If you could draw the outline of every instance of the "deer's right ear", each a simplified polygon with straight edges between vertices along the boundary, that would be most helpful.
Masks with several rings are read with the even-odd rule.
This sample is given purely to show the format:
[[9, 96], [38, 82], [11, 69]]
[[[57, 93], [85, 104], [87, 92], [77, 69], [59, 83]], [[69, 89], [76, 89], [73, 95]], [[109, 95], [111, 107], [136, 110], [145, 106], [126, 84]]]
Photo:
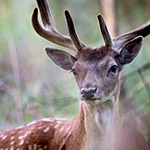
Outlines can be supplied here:
[[126, 44], [124, 45], [122, 49], [118, 58], [119, 61], [121, 65], [125, 65], [131, 62], [132, 62], [139, 52], [140, 49], [142, 45], [143, 37], [141, 36], [139, 36], [130, 41]]
[[77, 60], [75, 57], [64, 51], [52, 48], [47, 48], [45, 49], [47, 54], [55, 64], [66, 70], [71, 70], [74, 64]]

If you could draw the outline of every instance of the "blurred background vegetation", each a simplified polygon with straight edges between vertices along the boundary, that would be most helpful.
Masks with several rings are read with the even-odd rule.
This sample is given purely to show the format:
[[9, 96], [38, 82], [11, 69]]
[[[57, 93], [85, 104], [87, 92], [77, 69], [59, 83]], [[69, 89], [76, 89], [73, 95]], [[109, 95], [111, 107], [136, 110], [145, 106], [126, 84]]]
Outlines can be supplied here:
[[[43, 39], [36, 34], [32, 27], [31, 20], [32, 11], [37, 6], [34, 0], [28, 0], [24, 1], [16, 0], [2, 0], [0, 3], [0, 131], [4, 131], [40, 118], [47, 117], [64, 117], [72, 118], [77, 115], [79, 103], [79, 98], [78, 89], [72, 74], [59, 68], [49, 60], [45, 53], [44, 49], [46, 46], [55, 47], [59, 47]], [[98, 23], [96, 16], [98, 13], [102, 13], [102, 8], [100, 0], [49, 0], [52, 14], [57, 28], [61, 33], [68, 35], [66, 24], [64, 17], [64, 10], [69, 9], [74, 19], [75, 25], [80, 38], [86, 45], [90, 45], [94, 47], [100, 46], [103, 42], [101, 35], [100, 35]], [[115, 2], [116, 20], [117, 18], [118, 35], [134, 29], [140, 26], [149, 20], [150, 20], [150, 0], [134, 0], [130, 1], [122, 0], [116, 0]], [[129, 93], [124, 97], [134, 100], [138, 107], [146, 114], [148, 114], [149, 110], [150, 97], [149, 96], [150, 90], [148, 86], [150, 86], [150, 68], [141, 71], [147, 84], [146, 89], [141, 77], [137, 71], [123, 78], [125, 93]], [[150, 37], [146, 37], [141, 51], [135, 61], [125, 68], [124, 75], [129, 73], [135, 71], [146, 63], [150, 62], [150, 54], [149, 50], [150, 42]]]

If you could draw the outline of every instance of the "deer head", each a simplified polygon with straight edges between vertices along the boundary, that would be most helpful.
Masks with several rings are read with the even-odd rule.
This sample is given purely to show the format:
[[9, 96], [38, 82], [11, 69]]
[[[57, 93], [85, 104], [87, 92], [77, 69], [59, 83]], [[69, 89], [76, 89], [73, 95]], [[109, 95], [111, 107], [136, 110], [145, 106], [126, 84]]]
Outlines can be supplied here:
[[133, 31], [120, 36], [114, 39], [112, 39], [102, 16], [98, 14], [98, 18], [102, 35], [106, 44], [97, 48], [93, 48], [86, 46], [80, 40], [75, 30], [73, 21], [68, 11], [65, 11], [65, 15], [68, 27], [70, 38], [60, 34], [56, 29], [52, 20], [52, 17], [48, 8], [48, 5], [46, 1], [37, 0], [38, 5], [41, 13], [42, 19], [45, 29], [41, 27], [38, 21], [37, 16], [38, 12], [37, 7], [34, 11], [32, 19], [33, 26], [37, 33], [41, 36], [50, 41], [76, 51], [76, 55], [73, 56], [67, 52], [60, 50], [52, 48], [46, 48], [46, 52], [49, 57], [55, 64], [64, 69], [71, 71], [74, 75], [77, 83], [80, 90], [80, 96], [82, 100], [88, 103], [102, 103], [108, 100], [111, 100], [115, 98], [117, 94], [119, 81], [119, 75], [124, 65], [128, 64], [133, 61], [139, 52], [142, 44], [143, 38], [149, 34], [150, 22], [137, 29]]

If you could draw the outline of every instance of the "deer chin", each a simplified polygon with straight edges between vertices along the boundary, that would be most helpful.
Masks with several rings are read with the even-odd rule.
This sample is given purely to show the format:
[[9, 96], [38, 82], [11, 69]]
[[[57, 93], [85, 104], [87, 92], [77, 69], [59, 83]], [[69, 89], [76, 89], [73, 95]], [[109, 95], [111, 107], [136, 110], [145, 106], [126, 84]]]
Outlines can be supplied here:
[[90, 99], [81, 98], [81, 100], [88, 104], [92, 104], [97, 105], [102, 104], [108, 101], [112, 102], [113, 104], [115, 101], [114, 93], [116, 92], [112, 91], [108, 96], [104, 96], [104, 95], [100, 97], [96, 97], [98, 98], [94, 97]]
[[93, 104], [91, 105], [95, 104], [93, 105], [102, 104], [109, 100], [110, 99], [98, 98], [93, 98], [91, 99], [80, 99], [83, 101], [88, 104]]

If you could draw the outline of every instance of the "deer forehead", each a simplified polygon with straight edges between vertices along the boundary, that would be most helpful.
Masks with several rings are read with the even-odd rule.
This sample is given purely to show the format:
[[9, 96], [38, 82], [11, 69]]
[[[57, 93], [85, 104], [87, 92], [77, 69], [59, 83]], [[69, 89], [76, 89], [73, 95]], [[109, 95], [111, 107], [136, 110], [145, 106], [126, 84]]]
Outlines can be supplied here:
[[75, 68], [80, 69], [83, 71], [84, 70], [91, 70], [93, 72], [95, 70], [100, 69], [100, 71], [107, 70], [107, 68], [111, 66], [112, 65], [117, 64], [115, 57], [117, 54], [118, 56], [118, 52], [115, 51], [110, 48], [108, 48], [103, 46], [99, 48], [93, 49], [90, 47], [83, 48], [82, 51], [79, 51], [76, 56], [78, 60], [75, 64]]

